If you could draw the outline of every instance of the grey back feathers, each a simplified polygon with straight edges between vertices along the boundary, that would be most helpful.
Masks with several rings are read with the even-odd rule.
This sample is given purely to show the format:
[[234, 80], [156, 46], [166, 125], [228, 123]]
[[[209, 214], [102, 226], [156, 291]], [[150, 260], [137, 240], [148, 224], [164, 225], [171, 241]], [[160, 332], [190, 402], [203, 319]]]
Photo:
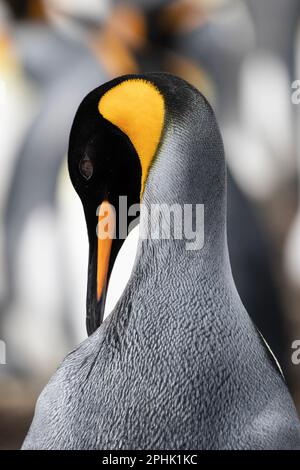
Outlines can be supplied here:
[[135, 267], [125, 290], [115, 309], [94, 334], [67, 356], [40, 396], [36, 408], [35, 416], [23, 448], [30, 449], [279, 449], [300, 448], [300, 426], [294, 405], [281, 375], [271, 360], [261, 339], [239, 299], [231, 274], [226, 240], [225, 169], [222, 141], [212, 110], [200, 93], [183, 81], [166, 74], [150, 74], [143, 76], [158, 87], [166, 100], [166, 120], [164, 135], [146, 184], [144, 202], [146, 206], [153, 202], [180, 203], [201, 203], [205, 205], [205, 242], [202, 250], [186, 251], [182, 240], [140, 240]]

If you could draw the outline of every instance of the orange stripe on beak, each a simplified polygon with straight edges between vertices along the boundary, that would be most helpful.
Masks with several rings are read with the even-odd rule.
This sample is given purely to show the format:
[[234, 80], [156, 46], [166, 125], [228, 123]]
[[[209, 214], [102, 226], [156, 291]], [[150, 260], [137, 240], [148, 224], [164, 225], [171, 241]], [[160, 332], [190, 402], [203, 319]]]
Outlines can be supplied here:
[[99, 208], [98, 217], [98, 225], [97, 230], [98, 236], [97, 259], [97, 301], [99, 301], [101, 297], [102, 293], [107, 281], [107, 277], [112, 243], [113, 234], [115, 229], [115, 213], [114, 208], [110, 205], [108, 201], [103, 201]]

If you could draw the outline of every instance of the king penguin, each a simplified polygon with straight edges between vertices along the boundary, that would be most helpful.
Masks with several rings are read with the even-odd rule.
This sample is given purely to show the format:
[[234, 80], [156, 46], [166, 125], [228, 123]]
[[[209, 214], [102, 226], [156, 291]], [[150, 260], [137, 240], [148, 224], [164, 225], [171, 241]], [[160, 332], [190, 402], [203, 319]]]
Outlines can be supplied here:
[[[300, 427], [297, 413], [281, 372], [242, 304], [232, 277], [226, 238], [226, 176], [222, 139], [212, 109], [200, 92], [183, 80], [163, 72], [119, 77], [93, 90], [81, 103], [75, 117], [70, 136], [68, 159], [71, 180], [82, 201], [88, 229], [89, 251], [87, 302], [87, 328], [90, 336], [67, 356], [39, 397], [32, 423], [22, 449], [300, 449]], [[179, 233], [174, 224], [167, 237], [140, 236], [134, 268], [122, 296], [109, 316], [102, 321], [106, 291], [112, 266], [123, 240], [99, 237], [96, 231], [102, 208], [108, 216], [107, 225], [112, 218], [117, 234], [120, 222], [110, 215], [118, 205], [120, 195], [128, 196], [128, 205], [141, 201], [140, 232], [149, 235], [149, 213], [154, 205], [203, 207], [203, 242], [195, 249], [188, 249], [186, 232]], [[192, 210], [193, 227], [197, 226], [197, 210]]]

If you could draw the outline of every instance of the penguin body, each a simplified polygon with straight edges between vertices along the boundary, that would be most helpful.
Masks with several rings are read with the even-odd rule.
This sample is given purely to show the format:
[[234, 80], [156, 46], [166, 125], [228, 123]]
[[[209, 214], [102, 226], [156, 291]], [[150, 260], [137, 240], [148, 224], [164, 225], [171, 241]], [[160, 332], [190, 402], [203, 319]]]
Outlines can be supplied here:
[[[201, 283], [208, 290], [199, 302], [199, 287], [195, 287], [193, 276], [187, 275], [187, 267], [168, 273], [168, 281], [158, 278], [149, 283], [147, 269], [143, 269], [128, 286], [131, 292], [137, 290], [143, 292], [143, 303], [138, 295], [126, 298], [96, 332], [77, 349], [67, 357], [40, 397], [32, 427], [23, 447], [27, 449], [290, 449], [299, 448], [299, 427], [294, 406], [281, 376], [270, 364], [268, 357], [252, 324], [244, 310], [231, 313], [238, 296], [233, 296], [216, 303], [211, 299], [219, 297], [224, 288], [218, 281], [218, 274], [208, 281], [205, 277]], [[220, 319], [212, 315], [212, 307], [219, 310]], [[170, 297], [166, 298], [166, 290], [178, 291]], [[186, 291], [189, 291], [189, 301], [185, 302]], [[183, 309], [188, 312], [187, 317], [181, 313]], [[222, 319], [226, 314], [226, 328]], [[169, 255], [165, 254], [169, 263]]]
[[[86, 97], [77, 112], [71, 133], [69, 151], [69, 167], [72, 182], [83, 202], [89, 232], [90, 252], [87, 312], [89, 332], [94, 333], [76, 349], [68, 355], [39, 398], [33, 422], [23, 445], [23, 449], [288, 449], [300, 447], [300, 427], [295, 408], [280, 371], [272, 361], [259, 334], [252, 323], [240, 300], [232, 278], [226, 239], [226, 200], [224, 155], [222, 141], [214, 115], [208, 103], [198, 91], [184, 81], [167, 74], [154, 73], [142, 75], [121, 77], [95, 90]], [[149, 120], [157, 95], [147, 103], [147, 117], [141, 115], [134, 125], [140, 127], [140, 133], [130, 133], [130, 142], [126, 137], [124, 129], [132, 124], [127, 120], [111, 119], [109, 90], [116, 91], [119, 105], [131, 86], [136, 87], [135, 97], [146, 87], [153, 87], [164, 102], [163, 129], [148, 172], [142, 194], [141, 227], [146, 225], [145, 212], [153, 204], [204, 204], [204, 246], [200, 249], [187, 251], [185, 238], [176, 238], [173, 230], [169, 239], [140, 239], [134, 269], [123, 294], [113, 311], [97, 329], [91, 318], [97, 314], [100, 298], [94, 299], [95, 272], [93, 241], [94, 233], [92, 204], [101, 197], [100, 176], [108, 198], [112, 197], [112, 167], [105, 161], [109, 156], [113, 160], [115, 140], [121, 139], [120, 151], [127, 158], [125, 147], [131, 151], [132, 162], [135, 147], [139, 156], [145, 148], [141, 135], [149, 130], [141, 122], [147, 118], [147, 127], [157, 125]], [[77, 168], [83, 155], [89, 159], [88, 181], [82, 182]], [[109, 108], [105, 115], [105, 104], [100, 108], [106, 93]], [[96, 149], [96, 131], [101, 143]], [[124, 108], [116, 107], [116, 113], [124, 113]], [[130, 102], [129, 111], [139, 108]], [[124, 123], [123, 128], [116, 125], [116, 121]], [[193, 212], [192, 223], [197, 223]], [[92, 165], [95, 178], [91, 176]]]

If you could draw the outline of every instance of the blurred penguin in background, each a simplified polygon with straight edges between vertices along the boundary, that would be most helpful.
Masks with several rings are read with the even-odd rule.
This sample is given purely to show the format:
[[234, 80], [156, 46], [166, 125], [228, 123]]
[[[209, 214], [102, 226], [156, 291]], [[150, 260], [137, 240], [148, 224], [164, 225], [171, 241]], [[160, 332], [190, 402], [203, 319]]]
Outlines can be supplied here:
[[[0, 219], [3, 221], [8, 192], [14, 169], [15, 161], [22, 142], [32, 119], [36, 105], [36, 96], [35, 91], [22, 66], [13, 35], [14, 28], [13, 17], [5, 2], [1, 1], [0, 4], [0, 129], [1, 141], [0, 158], [3, 168], [0, 174]], [[5, 267], [5, 263], [4, 224], [0, 223], [0, 330], [1, 338], [3, 338], [3, 310], [2, 300], [5, 295], [7, 287], [7, 281]], [[0, 369], [3, 373], [8, 367]]]
[[298, 292], [300, 291], [300, 182], [300, 141], [299, 137], [300, 121], [300, 109], [299, 105], [300, 101], [300, 84], [299, 80], [300, 76], [300, 46], [299, 23], [300, 4], [294, 21], [298, 27], [298, 33], [294, 41], [294, 57], [291, 57], [291, 71], [291, 87], [290, 91], [294, 115], [295, 129], [296, 158], [297, 172], [298, 190], [297, 199], [298, 203], [297, 210], [290, 228], [288, 236], [286, 240], [285, 253], [285, 270], [288, 277], [298, 296]]
[[[33, 2], [27, 0], [22, 2], [23, 8], [21, 18], [17, 17], [21, 14], [19, 10], [14, 11], [18, 20], [14, 23], [13, 35], [17, 50], [19, 56], [27, 76], [34, 84], [41, 95], [46, 91], [51, 82], [63, 75], [66, 69], [74, 64], [86, 51], [82, 38], [73, 32], [75, 25], [67, 30], [62, 20], [60, 28], [55, 20], [51, 10], [54, 8], [54, 3], [50, 1], [37, 0]], [[65, 2], [62, 0], [61, 5], [60, 17], [63, 17], [63, 12], [65, 9]], [[90, 7], [90, 0], [87, 3], [87, 12]], [[99, 16], [95, 15], [95, 22]]]
[[299, 23], [300, 5], [298, 0], [288, 0], [283, 2], [279, 0], [247, 0], [247, 5], [253, 21], [255, 33], [255, 50], [245, 58], [241, 74], [241, 111], [243, 123], [251, 135], [262, 143], [265, 149], [265, 156], [269, 155], [268, 161], [266, 158], [262, 182], [265, 187], [261, 193], [262, 196], [270, 196], [275, 191], [281, 189], [283, 185], [289, 183], [295, 171], [295, 146], [297, 133], [291, 99], [291, 84], [294, 79], [297, 29]]
[[[248, 10], [244, 2], [221, 2], [221, 7], [213, 2], [186, 0], [149, 2], [142, 0], [138, 2], [127, 2], [128, 10], [136, 8], [139, 13], [143, 12], [148, 37], [139, 42], [140, 47], [135, 49], [141, 71], [159, 70], [168, 71], [188, 80], [208, 96], [213, 103], [225, 137], [225, 144], [231, 149], [231, 138], [226, 141], [226, 136], [230, 136], [240, 125], [240, 100], [239, 89], [240, 71], [245, 55], [250, 54], [254, 47], [254, 25]], [[230, 256], [234, 278], [243, 303], [257, 326], [267, 340], [283, 368], [287, 373], [287, 336], [281, 302], [272, 270], [271, 253], [265, 229], [254, 206], [240, 188], [235, 179], [243, 185], [243, 177], [240, 181], [234, 170], [233, 175], [229, 173], [228, 188], [228, 239]], [[245, 141], [243, 146], [233, 148], [235, 157], [238, 149], [241, 167], [247, 154]], [[124, 1], [119, 9], [119, 15], [124, 9]], [[124, 24], [126, 16], [123, 12], [122, 18]], [[236, 42], [236, 36], [242, 39]]]

